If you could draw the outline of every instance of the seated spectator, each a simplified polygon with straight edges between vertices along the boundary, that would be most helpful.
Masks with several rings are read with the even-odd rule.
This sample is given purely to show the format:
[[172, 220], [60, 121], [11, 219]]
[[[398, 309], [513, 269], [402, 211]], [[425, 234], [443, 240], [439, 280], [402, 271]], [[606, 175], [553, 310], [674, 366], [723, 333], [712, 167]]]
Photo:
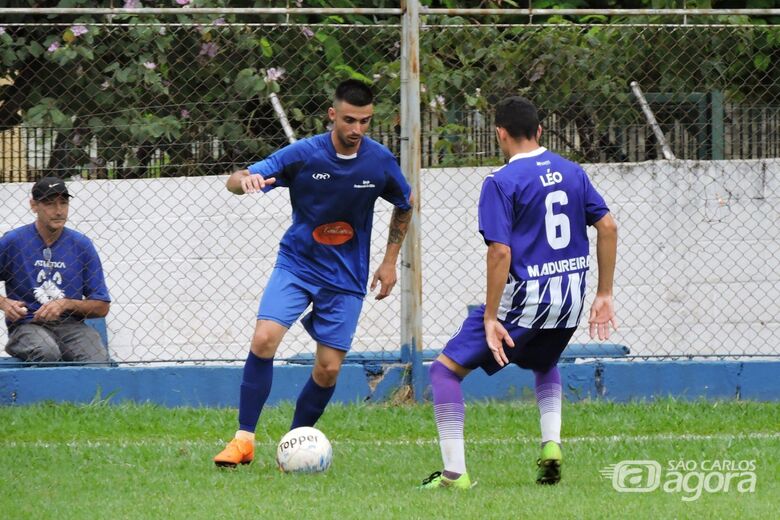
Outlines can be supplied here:
[[110, 364], [108, 353], [97, 331], [85, 324], [84, 319], [107, 316], [110, 302], [100, 259], [90, 239], [75, 230], [65, 227], [68, 216], [70, 195], [63, 179], [48, 177], [34, 183], [30, 205], [37, 217], [35, 222], [9, 231], [0, 238], [0, 281], [5, 283], [5, 297], [0, 296], [0, 309], [4, 313], [9, 336], [5, 350], [9, 354], [27, 362], [50, 362], [67, 361]]

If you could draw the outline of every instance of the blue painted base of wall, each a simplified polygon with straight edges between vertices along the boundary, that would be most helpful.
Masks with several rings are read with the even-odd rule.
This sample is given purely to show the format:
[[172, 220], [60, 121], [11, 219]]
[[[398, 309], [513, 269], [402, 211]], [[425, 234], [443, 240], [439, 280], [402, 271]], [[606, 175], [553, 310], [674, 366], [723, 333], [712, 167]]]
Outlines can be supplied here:
[[[87, 403], [99, 398], [118, 403], [123, 401], [150, 402], [172, 407], [179, 406], [237, 407], [242, 368], [238, 367], [176, 367], [117, 368], [60, 367], [52, 368], [11, 368], [0, 370], [0, 405], [29, 404], [44, 401]], [[590, 364], [559, 364], [566, 400], [603, 399], [619, 402], [653, 399], [670, 396], [683, 399], [732, 399], [780, 401], [780, 362], [636, 362], [606, 361]], [[393, 366], [385, 369], [384, 377], [371, 389], [368, 372], [362, 365], [351, 364], [343, 366], [333, 401], [343, 403], [368, 401], [379, 402], [389, 400], [408, 380], [408, 366]], [[466, 400], [493, 399], [501, 400], [534, 399], [534, 377], [532, 372], [510, 366], [490, 378], [478, 369], [463, 381], [463, 389]], [[276, 366], [269, 404], [295, 400], [309, 376], [311, 368], [306, 366]], [[423, 397], [430, 400], [430, 390], [425, 369]]]

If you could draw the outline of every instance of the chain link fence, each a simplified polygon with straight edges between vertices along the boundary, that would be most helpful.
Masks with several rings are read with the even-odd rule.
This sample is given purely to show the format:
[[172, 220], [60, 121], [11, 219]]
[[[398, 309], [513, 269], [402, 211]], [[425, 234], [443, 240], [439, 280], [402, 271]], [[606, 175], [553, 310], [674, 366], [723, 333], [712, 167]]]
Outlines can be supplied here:
[[[482, 178], [503, 161], [495, 142], [491, 106], [502, 97], [519, 92], [533, 99], [543, 112], [544, 146], [583, 163], [621, 226], [615, 300], [621, 327], [614, 339], [638, 357], [773, 356], [780, 354], [780, 230], [777, 205], [780, 192], [780, 29], [770, 26], [718, 25], [502, 25], [444, 16], [427, 18], [420, 31], [422, 133], [421, 214], [424, 346], [438, 350], [459, 326], [468, 306], [484, 300], [484, 247], [477, 231], [476, 207]], [[120, 362], [219, 361], [244, 359], [253, 328], [257, 304], [291, 214], [286, 189], [258, 197], [230, 195], [224, 188], [225, 174], [258, 160], [288, 142], [281, 120], [286, 117], [297, 139], [328, 130], [326, 114], [336, 83], [350, 76], [372, 82], [378, 98], [370, 135], [398, 154], [401, 134], [400, 99], [401, 27], [395, 24], [240, 24], [215, 15], [167, 23], [145, 23], [142, 18], [118, 17], [110, 21], [0, 25], [1, 89], [0, 233], [34, 221], [28, 205], [30, 182], [47, 174], [67, 179], [73, 198], [68, 225], [91, 238], [100, 254], [113, 303], [107, 321], [111, 357]], [[400, 290], [384, 301], [366, 300], [353, 351], [399, 359]], [[628, 85], [638, 81], [677, 159], [667, 162]], [[379, 201], [375, 218], [371, 272], [384, 252], [391, 207]], [[284, 341], [278, 356], [285, 359], [311, 351], [311, 341], [298, 323]], [[573, 341], [588, 342], [583, 330]]]
[[[422, 96], [431, 126], [427, 130], [429, 164], [444, 166], [423, 172], [424, 327], [430, 344], [442, 345], [463, 317], [464, 306], [452, 302], [482, 303], [484, 296], [484, 247], [477, 232], [476, 207], [482, 179], [491, 169], [480, 164], [502, 165], [494, 138], [491, 105], [506, 95], [521, 93], [536, 101], [543, 115], [543, 145], [585, 165], [586, 170], [611, 207], [620, 229], [615, 297], [620, 329], [613, 340], [629, 347], [634, 357], [769, 356], [780, 354], [780, 243], [780, 214], [777, 209], [780, 168], [780, 28], [761, 26], [580, 25], [514, 26], [464, 25], [425, 26], [421, 36]], [[676, 159], [664, 161], [657, 140], [628, 84], [639, 83]], [[595, 292], [596, 269], [592, 269], [586, 310]], [[589, 342], [584, 326], [572, 341]]]

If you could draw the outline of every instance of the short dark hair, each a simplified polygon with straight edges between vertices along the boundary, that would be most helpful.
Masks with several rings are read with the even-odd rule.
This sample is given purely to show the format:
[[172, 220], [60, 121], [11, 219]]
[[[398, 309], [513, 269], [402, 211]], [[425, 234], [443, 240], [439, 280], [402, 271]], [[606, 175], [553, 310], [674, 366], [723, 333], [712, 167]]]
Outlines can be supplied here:
[[335, 97], [336, 101], [344, 101], [354, 106], [361, 107], [369, 105], [373, 103], [373, 93], [368, 84], [356, 79], [349, 79], [341, 82], [336, 88]]
[[535, 139], [539, 125], [539, 117], [537, 109], [531, 101], [521, 96], [512, 96], [502, 100], [495, 106], [495, 125], [506, 130], [510, 136], [516, 139], [523, 137], [529, 140]]

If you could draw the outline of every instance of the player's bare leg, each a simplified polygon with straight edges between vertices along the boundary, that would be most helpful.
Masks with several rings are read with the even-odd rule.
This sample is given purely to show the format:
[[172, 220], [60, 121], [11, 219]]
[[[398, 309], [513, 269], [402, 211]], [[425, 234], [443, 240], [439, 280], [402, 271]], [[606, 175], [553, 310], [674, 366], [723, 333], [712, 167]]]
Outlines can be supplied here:
[[252, 462], [254, 454], [254, 432], [262, 409], [270, 393], [273, 374], [273, 358], [284, 336], [288, 329], [282, 325], [270, 320], [258, 320], [251, 344], [251, 349], [244, 367], [240, 393], [239, 412], [239, 429], [236, 433], [234, 439], [213, 459], [216, 465], [222, 467], [235, 467], [239, 464], [248, 464]]
[[291, 429], [303, 426], [313, 426], [321, 416], [325, 408], [332, 397], [340, 370], [347, 351], [333, 348], [318, 342], [315, 362], [311, 376], [302, 390], [297, 401]]

